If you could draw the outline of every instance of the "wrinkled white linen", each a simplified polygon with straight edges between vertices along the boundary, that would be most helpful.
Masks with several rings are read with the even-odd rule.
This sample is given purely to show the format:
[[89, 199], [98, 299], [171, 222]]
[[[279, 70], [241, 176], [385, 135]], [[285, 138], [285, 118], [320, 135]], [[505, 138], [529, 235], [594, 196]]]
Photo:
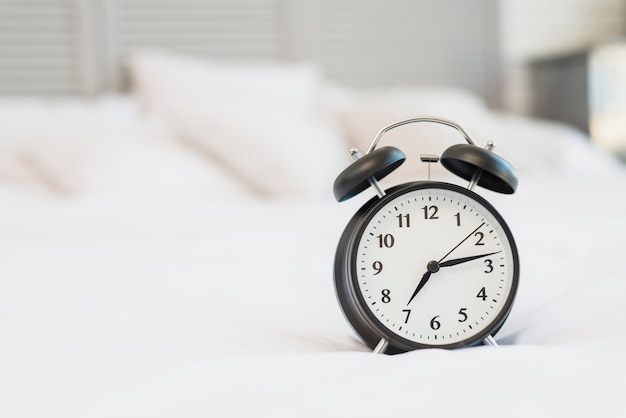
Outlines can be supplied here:
[[[409, 415], [482, 417], [491, 414], [518, 416], [620, 417], [626, 413], [623, 377], [626, 372], [626, 317], [623, 242], [626, 232], [626, 198], [622, 192], [626, 177], [623, 168], [567, 127], [490, 113], [487, 127], [499, 141], [501, 154], [520, 168], [519, 192], [511, 196], [476, 190], [494, 204], [511, 227], [519, 248], [521, 264], [520, 286], [514, 309], [497, 337], [500, 348], [478, 347], [453, 351], [425, 350], [393, 356], [372, 355], [351, 330], [336, 302], [332, 280], [334, 251], [345, 224], [372, 192], [339, 205], [332, 200], [332, 184], [325, 196], [259, 198], [233, 186], [237, 181], [215, 178], [208, 188], [197, 177], [204, 174], [190, 150], [163, 141], [134, 141], [130, 135], [120, 148], [153, 157], [133, 189], [112, 183], [106, 188], [84, 186], [71, 193], [44, 193], [29, 182], [3, 179], [0, 189], [0, 417], [81, 417], [252, 416], [293, 417]], [[159, 189], [165, 165], [179, 175], [178, 183]], [[537, 155], [531, 149], [553, 150]], [[218, 164], [205, 173], [222, 170]]]

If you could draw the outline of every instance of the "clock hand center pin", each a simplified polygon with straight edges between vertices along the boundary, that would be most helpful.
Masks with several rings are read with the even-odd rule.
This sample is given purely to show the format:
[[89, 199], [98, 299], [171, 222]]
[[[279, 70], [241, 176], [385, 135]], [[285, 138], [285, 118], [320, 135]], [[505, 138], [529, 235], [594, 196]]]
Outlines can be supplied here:
[[440, 264], [436, 261], [432, 260], [427, 264], [427, 268], [431, 273], [435, 273], [439, 271], [440, 267]]

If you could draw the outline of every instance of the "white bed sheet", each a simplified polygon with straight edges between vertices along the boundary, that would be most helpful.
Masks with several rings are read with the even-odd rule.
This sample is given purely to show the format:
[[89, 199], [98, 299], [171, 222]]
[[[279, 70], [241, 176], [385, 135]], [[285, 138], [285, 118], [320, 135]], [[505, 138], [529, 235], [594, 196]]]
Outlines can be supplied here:
[[[1, 358], [3, 400], [0, 410], [6, 416], [367, 416], [416, 410], [436, 416], [482, 416], [490, 411], [511, 416], [619, 416], [624, 412], [623, 383], [626, 343], [623, 268], [619, 245], [624, 232], [623, 222], [605, 213], [600, 221], [580, 222], [596, 204], [586, 205], [563, 217], [559, 199], [548, 199], [559, 220], [515, 210], [515, 203], [503, 209], [518, 241], [522, 263], [521, 287], [512, 315], [497, 337], [501, 348], [481, 347], [455, 351], [427, 350], [389, 357], [370, 354], [354, 335], [339, 311], [331, 282], [334, 246], [348, 214], [340, 206], [307, 202], [201, 202], [152, 205], [122, 203], [114, 201], [62, 202], [5, 210], [0, 224], [2, 237]], [[538, 182], [532, 192], [510, 199], [533, 200], [541, 196]]]
[[[91, 154], [79, 147], [80, 156], [101, 161], [71, 170], [62, 164], [29, 177], [5, 162], [0, 194], [0, 416], [17, 417], [374, 416], [400, 414], [447, 416], [625, 416], [626, 320], [623, 240], [626, 235], [625, 169], [568, 127], [488, 112], [473, 122], [499, 142], [498, 151], [520, 169], [519, 192], [509, 197], [478, 191], [493, 203], [508, 222], [518, 243], [521, 262], [521, 284], [513, 311], [498, 336], [500, 348], [478, 347], [453, 351], [423, 350], [394, 356], [372, 355], [351, 330], [336, 303], [332, 279], [334, 251], [344, 225], [369, 194], [339, 205], [332, 200], [331, 183], [326, 195], [260, 197], [250, 192], [212, 160], [205, 172], [196, 151], [155, 135], [154, 121], [136, 111], [134, 99], [119, 98], [59, 107], [95, 115], [88, 132], [109, 132], [111, 152]], [[75, 187], [50, 190], [39, 182], [41, 175], [66, 180]], [[168, 167], [178, 180], [169, 183], [161, 168]], [[8, 108], [32, 112], [33, 107], [8, 103]], [[105, 170], [122, 155], [129, 157], [114, 165], [115, 177]], [[64, 161], [44, 152], [43, 162]], [[76, 183], [76, 177], [102, 180]], [[17, 154], [27, 156], [32, 149], [26, 147]], [[390, 182], [407, 179], [401, 173]], [[136, 171], [133, 161], [144, 161]]]

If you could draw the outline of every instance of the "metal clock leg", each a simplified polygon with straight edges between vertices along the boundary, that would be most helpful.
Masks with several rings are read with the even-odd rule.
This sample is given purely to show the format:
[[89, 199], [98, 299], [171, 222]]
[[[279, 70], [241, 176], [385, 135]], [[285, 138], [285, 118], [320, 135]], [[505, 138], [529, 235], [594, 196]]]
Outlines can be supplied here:
[[376, 346], [373, 351], [374, 354], [384, 354], [389, 344], [388, 340], [387, 340], [384, 338], [382, 338]]
[[481, 177], [483, 173], [483, 170], [479, 169], [477, 169], [471, 179], [469, 185], [468, 183], [467, 189], [472, 190], [474, 189]]
[[499, 346], [495, 340], [491, 335], [489, 335], [483, 340], [483, 344], [486, 345], [497, 347]]
[[[379, 197], [380, 198], [384, 197], [386, 194], [385, 192], [380, 185], [376, 178], [372, 177], [369, 177], [368, 180], [370, 184], [374, 189]], [[359, 152], [357, 148], [352, 148], [349, 152], [350, 155], [352, 160], [355, 161], [361, 158], [362, 158], [362, 156], [360, 152]]]

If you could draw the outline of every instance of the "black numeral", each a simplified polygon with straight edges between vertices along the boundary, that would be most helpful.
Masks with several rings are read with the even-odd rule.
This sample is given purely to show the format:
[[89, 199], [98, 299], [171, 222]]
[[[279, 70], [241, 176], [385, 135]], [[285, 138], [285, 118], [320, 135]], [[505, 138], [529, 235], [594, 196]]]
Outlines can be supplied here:
[[477, 232], [473, 235], [477, 237], [479, 237], [478, 238], [475, 244], [476, 246], [480, 246], [485, 245], [483, 241], [484, 237], [484, 234], [481, 232]]
[[482, 287], [480, 291], [478, 293], [476, 297], [478, 298], [482, 298], [482, 299], [484, 302], [487, 298], [485, 287]]
[[384, 303], [388, 303], [391, 301], [390, 294], [390, 290], [388, 289], [383, 289], [381, 293], [382, 295], [381, 301]]
[[384, 247], [389, 248], [393, 247], [395, 241], [393, 235], [389, 234], [385, 234], [385, 235], [380, 234], [375, 238], [378, 238], [379, 242], [379, 246], [380, 248]]
[[458, 313], [461, 317], [462, 318], [457, 321], [460, 322], [464, 322], [467, 320], [468, 316], [465, 312], [467, 309], [468, 308], [461, 308]]
[[494, 268], [492, 264], [493, 263], [491, 259], [485, 259], [484, 262], [486, 264], [484, 273], [489, 273], [493, 272]]
[[395, 217], [398, 219], [398, 223], [400, 228], [405, 227], [410, 227], [410, 214], [403, 214], [405, 215], [400, 214]]
[[405, 310], [402, 310], [403, 313], [406, 313], [405, 324], [408, 323], [409, 318], [411, 313], [411, 310], [409, 309]]
[[421, 209], [424, 211], [424, 218], [427, 219], [439, 219], [437, 215], [438, 209], [438, 207], [434, 205], [430, 206], [425, 206]]
[[430, 322], [430, 327], [434, 330], [438, 330], [442, 324], [436, 319], [439, 318], [439, 315], [433, 317]]
[[374, 274], [374, 275], [378, 275], [383, 269], [383, 265], [380, 261], [376, 261], [372, 264], [372, 268], [376, 271]]
[[460, 212], [454, 215], [456, 218], [456, 222], [457, 226], [461, 227], [461, 221]]

